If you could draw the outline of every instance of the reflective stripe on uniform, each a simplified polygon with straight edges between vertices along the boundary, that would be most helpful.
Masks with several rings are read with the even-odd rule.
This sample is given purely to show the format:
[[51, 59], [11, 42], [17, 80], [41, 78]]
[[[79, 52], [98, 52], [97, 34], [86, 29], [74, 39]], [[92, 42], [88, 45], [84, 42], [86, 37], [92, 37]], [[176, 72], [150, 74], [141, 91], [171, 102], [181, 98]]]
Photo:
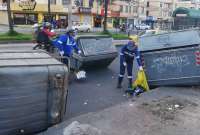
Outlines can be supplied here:
[[70, 43], [70, 41], [69, 36], [67, 40], [67, 45], [69, 45], [69, 46], [74, 44]]
[[119, 77], [124, 77], [124, 75], [119, 74]]
[[128, 79], [132, 79], [132, 76], [128, 76]]
[[120, 53], [120, 55], [125, 55], [122, 53]]
[[140, 56], [135, 57], [138, 59], [140, 59]]
[[57, 42], [60, 44], [64, 43], [63, 42], [59, 40]]

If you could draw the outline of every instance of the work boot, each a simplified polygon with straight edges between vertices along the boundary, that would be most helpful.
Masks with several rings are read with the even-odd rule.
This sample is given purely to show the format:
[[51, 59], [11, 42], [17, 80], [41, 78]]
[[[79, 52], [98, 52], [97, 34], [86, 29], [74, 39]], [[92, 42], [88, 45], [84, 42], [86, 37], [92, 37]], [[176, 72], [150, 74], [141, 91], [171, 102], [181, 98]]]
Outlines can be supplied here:
[[120, 89], [122, 88], [122, 84], [121, 86], [123, 79], [123, 77], [119, 77], [118, 79], [117, 88]]
[[132, 79], [128, 79], [128, 89], [132, 89]]

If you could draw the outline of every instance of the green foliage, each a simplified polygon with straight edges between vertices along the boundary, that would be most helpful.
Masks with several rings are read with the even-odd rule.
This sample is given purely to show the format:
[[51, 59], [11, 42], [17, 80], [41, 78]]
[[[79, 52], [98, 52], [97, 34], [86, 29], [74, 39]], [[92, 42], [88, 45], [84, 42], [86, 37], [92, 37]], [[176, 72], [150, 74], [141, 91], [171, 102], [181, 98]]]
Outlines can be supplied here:
[[15, 31], [8, 31], [7, 33], [1, 34], [0, 35], [0, 41], [28, 41], [32, 40], [32, 35], [30, 34], [22, 34]]

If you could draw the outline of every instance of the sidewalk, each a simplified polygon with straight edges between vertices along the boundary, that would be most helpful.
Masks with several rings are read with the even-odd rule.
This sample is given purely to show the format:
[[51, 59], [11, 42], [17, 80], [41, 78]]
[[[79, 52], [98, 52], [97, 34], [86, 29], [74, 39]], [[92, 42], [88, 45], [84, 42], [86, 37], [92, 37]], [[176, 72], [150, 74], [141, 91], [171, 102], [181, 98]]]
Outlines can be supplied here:
[[200, 88], [181, 88], [169, 87], [167, 88], [159, 88], [145, 93], [140, 97], [128, 102], [106, 109], [99, 112], [95, 112], [84, 115], [70, 119], [71, 120], [66, 121], [61, 124], [51, 128], [47, 131], [38, 135], [64, 135], [63, 132], [66, 127], [73, 121], [77, 121], [83, 124], [88, 124], [94, 127], [103, 132], [107, 135], [200, 135], [200, 110], [199, 106], [200, 102], [199, 96], [200, 96]]

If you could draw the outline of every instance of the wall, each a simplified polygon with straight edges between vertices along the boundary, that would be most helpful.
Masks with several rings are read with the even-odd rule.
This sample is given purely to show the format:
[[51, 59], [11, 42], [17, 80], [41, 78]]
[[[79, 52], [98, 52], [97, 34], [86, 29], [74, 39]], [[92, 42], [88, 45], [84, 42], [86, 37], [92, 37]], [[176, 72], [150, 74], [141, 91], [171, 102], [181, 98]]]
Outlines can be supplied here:
[[0, 24], [8, 25], [8, 20], [7, 11], [0, 11], [0, 18], [2, 18], [4, 19], [0, 19]]

